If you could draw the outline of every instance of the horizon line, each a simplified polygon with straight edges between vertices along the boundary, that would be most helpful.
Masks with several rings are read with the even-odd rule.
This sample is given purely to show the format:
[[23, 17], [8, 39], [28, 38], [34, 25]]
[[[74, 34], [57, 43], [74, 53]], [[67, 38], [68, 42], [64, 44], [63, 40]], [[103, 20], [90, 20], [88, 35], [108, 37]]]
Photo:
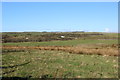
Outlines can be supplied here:
[[100, 31], [102, 32], [98, 31], [91, 31], [93, 32], [89, 31], [0, 31], [0, 33], [9, 32], [92, 32], [90, 33], [94, 32], [105, 33], [120, 33], [120, 32], [110, 32]]

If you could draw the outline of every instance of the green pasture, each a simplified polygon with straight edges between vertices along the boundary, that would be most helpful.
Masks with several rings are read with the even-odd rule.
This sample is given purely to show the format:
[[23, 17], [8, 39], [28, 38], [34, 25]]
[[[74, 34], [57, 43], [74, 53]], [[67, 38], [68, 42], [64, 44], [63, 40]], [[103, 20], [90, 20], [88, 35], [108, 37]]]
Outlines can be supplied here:
[[118, 76], [118, 70], [117, 66], [118, 62], [118, 58], [113, 56], [108, 56], [90, 55], [70, 54], [70, 53], [59, 51], [53, 51], [35, 50], [27, 50], [29, 51], [21, 52], [11, 52], [7, 53], [7, 52], [2, 54], [2, 66], [1, 64], [2, 69], [2, 73], [3, 77], [12, 77], [29, 78], [117, 78]]
[[84, 39], [86, 40], [82, 39], [76, 39], [78, 40], [74, 40], [60, 41], [54, 41], [40, 42], [26, 42], [12, 43], [4, 43], [1, 45], [5, 46], [3, 45], [14, 46], [74, 46], [82, 44], [92, 44], [90, 45], [97, 44], [117, 44], [118, 42], [117, 38], [116, 40], [112, 39], [111, 40], [107, 39], [109, 40], [105, 39], [107, 40], [101, 39], [102, 40], [95, 39], [97, 40], [89, 39]]
[[[1, 64], [2, 72], [2, 76], [5, 77], [10, 77], [29, 78], [117, 78], [118, 76], [118, 57], [116, 56], [109, 56], [93, 55], [73, 54], [68, 53], [68, 52], [43, 50], [14, 50], [9, 52], [9, 50], [3, 50], [2, 57], [2, 66]], [[71, 40], [60, 41], [54, 40], [55, 41], [37, 42], [24, 42], [2, 43], [2, 46], [80, 46], [78, 45], [82, 46], [83, 45], [91, 47], [91, 45], [95, 46], [97, 44], [110, 45], [114, 44], [118, 44], [118, 37], [117, 33], [101, 33], [105, 35], [97, 35], [90, 37], [83, 38]], [[26, 36], [28, 35], [32, 37], [32, 36], [39, 35], [46, 35], [50, 34], [46, 32], [41, 33], [37, 32], [28, 32], [30, 33], [25, 32], [23, 33], [4, 33], [2, 34], [7, 34], [11, 36], [14, 36], [19, 35], [19, 37], [22, 36]], [[98, 32], [89, 32], [85, 34], [95, 34]], [[84, 31], [83, 33], [77, 32], [72, 33], [75, 34], [84, 34]], [[66, 33], [59, 33], [62, 34], [69, 34], [69, 32], [64, 32]], [[54, 33], [49, 33], [52, 34]]]

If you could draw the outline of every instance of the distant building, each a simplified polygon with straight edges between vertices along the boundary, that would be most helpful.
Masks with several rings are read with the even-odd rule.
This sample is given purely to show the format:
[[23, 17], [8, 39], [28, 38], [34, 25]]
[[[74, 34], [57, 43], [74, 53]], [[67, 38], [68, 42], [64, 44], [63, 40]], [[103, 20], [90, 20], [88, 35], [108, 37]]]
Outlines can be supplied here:
[[29, 39], [27, 36], [26, 39]]
[[65, 36], [61, 36], [61, 38], [65, 38]]

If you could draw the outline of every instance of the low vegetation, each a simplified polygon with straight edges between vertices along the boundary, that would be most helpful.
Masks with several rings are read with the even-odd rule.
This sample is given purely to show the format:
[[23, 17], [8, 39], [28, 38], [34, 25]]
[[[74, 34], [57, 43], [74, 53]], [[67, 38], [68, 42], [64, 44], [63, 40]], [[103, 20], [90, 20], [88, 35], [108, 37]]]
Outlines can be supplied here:
[[71, 54], [67, 52], [59, 51], [55, 51], [37, 50], [26, 50], [28, 51], [19, 52], [15, 52], [3, 53], [3, 63], [1, 67], [2, 67], [3, 73], [2, 71], [3, 77], [10, 77], [27, 78], [117, 78], [118, 76], [118, 57], [110, 56], [88, 55], [80, 54], [82, 55], [76, 54]]
[[[85, 54], [89, 55], [93, 54], [102, 55], [117, 56], [118, 56], [118, 45], [113, 45], [111, 46], [106, 46], [106, 49], [105, 46], [100, 46], [102, 47], [98, 46], [100, 47], [95, 46], [91, 46], [87, 47], [83, 46], [43, 46], [39, 47], [41, 46], [35, 47], [36, 46], [32, 47], [28, 46], [24, 47], [20, 46], [22, 47], [18, 46], [3, 46], [3, 52], [5, 52], [7, 48], [7, 52], [8, 50], [10, 53], [11, 50], [16, 51], [18, 51], [23, 50], [21, 51], [26, 50], [32, 49], [45, 50], [52, 50], [59, 51], [63, 51], [75, 54], [75, 53], [78, 54]], [[88, 46], [87, 44], [86, 46]]]
[[118, 39], [118, 37], [116, 33], [105, 33], [91, 32], [92, 33], [84, 32], [6, 32], [2, 33], [2, 42], [6, 43], [9, 42], [40, 42], [47, 41], [62, 40], [68, 40], [81, 39], [85, 39], [83, 40], [88, 39]]
[[22, 32], [6, 32], [2, 34], [3, 36], [2, 42], [2, 47], [0, 46], [2, 50], [2, 66], [1, 64], [2, 71], [2, 75], [4, 79], [7, 78], [13, 79], [15, 78], [24, 79], [41, 78], [91, 78], [118, 78], [118, 58], [119, 54], [118, 53], [118, 49], [120, 48], [120, 44], [118, 42], [118, 37], [117, 33], [110, 33], [84, 32]]

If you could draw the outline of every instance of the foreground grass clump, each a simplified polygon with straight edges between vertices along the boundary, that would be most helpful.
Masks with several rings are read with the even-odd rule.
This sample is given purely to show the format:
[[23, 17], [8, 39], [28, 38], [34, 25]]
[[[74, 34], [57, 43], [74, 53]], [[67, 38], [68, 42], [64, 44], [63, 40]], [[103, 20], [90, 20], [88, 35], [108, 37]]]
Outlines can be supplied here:
[[69, 52], [55, 51], [54, 51], [36, 50], [27, 50], [29, 51], [19, 52], [12, 52], [6, 53], [6, 52], [2, 54], [3, 56], [2, 60], [3, 62], [2, 66], [1, 66], [3, 71], [2, 73], [3, 77], [15, 77], [32, 78], [117, 78], [118, 76], [118, 70], [117, 66], [118, 62], [118, 58], [113, 56], [109, 56], [91, 55], [71, 54], [67, 53]]

